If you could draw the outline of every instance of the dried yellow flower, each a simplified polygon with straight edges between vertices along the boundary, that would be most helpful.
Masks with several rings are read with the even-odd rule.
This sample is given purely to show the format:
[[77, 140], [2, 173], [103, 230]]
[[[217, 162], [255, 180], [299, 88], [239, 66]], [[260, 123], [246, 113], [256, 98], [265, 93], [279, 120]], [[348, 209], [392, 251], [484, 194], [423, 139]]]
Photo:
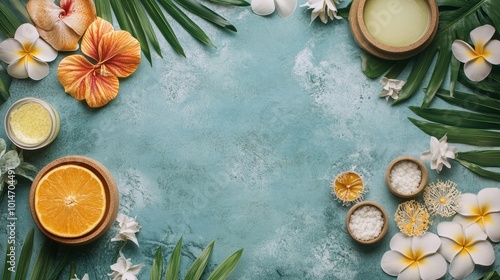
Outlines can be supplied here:
[[432, 183], [425, 188], [423, 195], [424, 202], [431, 215], [439, 215], [443, 217], [450, 217], [457, 213], [460, 206], [461, 192], [455, 188], [457, 184], [449, 180], [445, 182], [438, 180], [437, 183]]
[[336, 197], [340, 201], [345, 205], [350, 205], [351, 203], [355, 203], [361, 201], [365, 190], [364, 185], [362, 178], [358, 173], [352, 171], [348, 171], [342, 173], [337, 176], [332, 184], [332, 192]]
[[410, 200], [403, 203], [399, 204], [395, 214], [395, 220], [401, 232], [408, 236], [420, 236], [426, 233], [430, 224], [430, 214], [422, 204], [414, 200]]

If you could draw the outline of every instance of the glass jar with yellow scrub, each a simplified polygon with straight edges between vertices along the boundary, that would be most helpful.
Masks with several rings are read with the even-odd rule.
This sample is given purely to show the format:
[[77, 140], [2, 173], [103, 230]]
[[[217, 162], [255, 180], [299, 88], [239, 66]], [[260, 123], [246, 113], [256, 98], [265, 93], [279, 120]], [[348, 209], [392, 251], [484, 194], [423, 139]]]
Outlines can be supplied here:
[[57, 137], [60, 127], [60, 121], [58, 113], [54, 107], [43, 100], [31, 97], [27, 97], [19, 100], [12, 105], [7, 112], [5, 118], [5, 129], [8, 137], [17, 147], [27, 150], [33, 150], [41, 148], [51, 143]]

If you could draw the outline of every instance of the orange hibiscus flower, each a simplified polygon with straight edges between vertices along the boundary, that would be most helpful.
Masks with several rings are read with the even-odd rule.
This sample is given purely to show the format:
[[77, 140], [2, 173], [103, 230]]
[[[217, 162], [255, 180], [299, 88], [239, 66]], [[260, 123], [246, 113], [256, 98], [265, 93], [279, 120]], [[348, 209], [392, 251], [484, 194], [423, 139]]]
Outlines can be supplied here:
[[86, 55], [96, 61], [96, 64], [91, 63], [83, 55], [72, 55], [63, 59], [59, 65], [57, 74], [60, 82], [68, 94], [79, 100], [85, 99], [87, 103], [90, 107], [100, 107], [105, 105], [117, 96], [119, 88], [119, 83], [118, 78], [128, 77], [135, 71], [140, 63], [141, 58], [139, 42], [126, 31], [115, 31], [112, 25], [108, 22], [98, 17], [89, 27], [83, 37], [81, 45], [81, 51]]

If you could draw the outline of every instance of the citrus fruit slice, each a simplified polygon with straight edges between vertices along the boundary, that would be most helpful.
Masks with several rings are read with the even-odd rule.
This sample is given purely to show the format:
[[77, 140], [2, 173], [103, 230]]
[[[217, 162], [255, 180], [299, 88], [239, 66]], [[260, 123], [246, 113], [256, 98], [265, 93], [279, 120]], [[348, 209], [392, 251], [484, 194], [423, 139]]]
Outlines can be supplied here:
[[360, 175], [352, 171], [348, 171], [340, 174], [336, 177], [333, 183], [333, 191], [337, 198], [344, 203], [349, 203], [355, 201], [360, 198], [363, 193], [364, 189], [364, 184], [362, 179]]
[[88, 169], [77, 165], [69, 164], [57, 167], [50, 171], [42, 177], [36, 187], [34, 203], [36, 215], [41, 225], [49, 232], [60, 237], [71, 238], [79, 237], [88, 233], [94, 229], [104, 217], [106, 210], [106, 196], [103, 184], [99, 178], [94, 173]]

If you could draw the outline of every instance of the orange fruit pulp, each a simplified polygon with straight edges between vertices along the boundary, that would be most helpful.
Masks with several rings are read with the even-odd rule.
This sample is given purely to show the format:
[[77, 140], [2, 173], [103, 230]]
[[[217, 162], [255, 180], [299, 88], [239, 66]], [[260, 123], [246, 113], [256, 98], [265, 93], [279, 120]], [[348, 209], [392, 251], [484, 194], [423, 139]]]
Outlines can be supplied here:
[[90, 170], [78, 165], [69, 164], [67, 165], [62, 165], [53, 169], [43, 176], [36, 187], [34, 200], [36, 216], [44, 229], [57, 236], [67, 238], [73, 238], [80, 237], [88, 233], [94, 229], [104, 217], [106, 210], [106, 195], [102, 181]]
[[338, 175], [333, 183], [333, 189], [336, 196], [343, 202], [350, 202], [354, 201], [359, 198], [362, 193], [364, 189], [364, 185], [362, 179], [360, 175], [352, 171], [348, 171]]

